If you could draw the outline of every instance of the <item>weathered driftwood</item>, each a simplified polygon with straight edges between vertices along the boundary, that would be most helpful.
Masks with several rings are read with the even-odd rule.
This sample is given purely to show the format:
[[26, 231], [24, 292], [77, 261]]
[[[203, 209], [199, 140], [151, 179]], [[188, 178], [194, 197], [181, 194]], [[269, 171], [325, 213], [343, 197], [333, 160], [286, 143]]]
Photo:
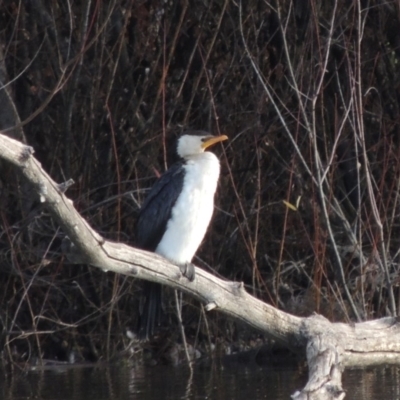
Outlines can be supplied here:
[[179, 268], [156, 254], [133, 248], [123, 244], [107, 241], [91, 228], [75, 209], [71, 201], [64, 195], [62, 187], [54, 182], [41, 167], [40, 163], [34, 158], [32, 148], [8, 137], [0, 134], [0, 158], [16, 166], [35, 189], [39, 197], [62, 227], [68, 237], [64, 242], [68, 257], [73, 261], [85, 262], [101, 269], [161, 283], [183, 291], [195, 297], [206, 305], [207, 310], [216, 309], [257, 329], [289, 348], [300, 353], [306, 353], [309, 369], [309, 379], [307, 385], [300, 391], [291, 396], [296, 399], [342, 399], [345, 395], [341, 383], [342, 370], [347, 366], [361, 366], [388, 363], [400, 363], [400, 323], [395, 317], [354, 324], [332, 323], [317, 314], [307, 318], [300, 318], [278, 310], [248, 294], [241, 283], [224, 281], [200, 269], [196, 269], [196, 278], [193, 283], [182, 277]]

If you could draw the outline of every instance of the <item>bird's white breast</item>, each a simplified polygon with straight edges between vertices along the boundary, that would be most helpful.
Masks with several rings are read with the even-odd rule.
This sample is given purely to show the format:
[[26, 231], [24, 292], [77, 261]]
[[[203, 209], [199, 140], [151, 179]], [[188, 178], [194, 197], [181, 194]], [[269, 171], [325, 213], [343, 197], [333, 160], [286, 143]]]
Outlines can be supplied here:
[[156, 252], [162, 255], [177, 264], [183, 264], [191, 261], [194, 255], [201, 243], [204, 237], [212, 215], [214, 206], [214, 196], [216, 189], [220, 171], [220, 166], [217, 157], [212, 153], [205, 152], [194, 156], [187, 160], [184, 167], [186, 171], [183, 184], [183, 188], [173, 208], [171, 218], [167, 224], [166, 231], [157, 247]]

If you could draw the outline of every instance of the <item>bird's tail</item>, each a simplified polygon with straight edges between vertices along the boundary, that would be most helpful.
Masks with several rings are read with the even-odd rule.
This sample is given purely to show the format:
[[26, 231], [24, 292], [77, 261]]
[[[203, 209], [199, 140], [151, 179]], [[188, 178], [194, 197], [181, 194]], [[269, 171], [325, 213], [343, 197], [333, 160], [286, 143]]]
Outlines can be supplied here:
[[141, 302], [139, 323], [138, 330], [138, 336], [140, 340], [147, 340], [153, 336], [158, 325], [159, 326], [161, 321], [162, 305], [162, 286], [159, 284], [151, 282], [144, 282], [142, 302]]

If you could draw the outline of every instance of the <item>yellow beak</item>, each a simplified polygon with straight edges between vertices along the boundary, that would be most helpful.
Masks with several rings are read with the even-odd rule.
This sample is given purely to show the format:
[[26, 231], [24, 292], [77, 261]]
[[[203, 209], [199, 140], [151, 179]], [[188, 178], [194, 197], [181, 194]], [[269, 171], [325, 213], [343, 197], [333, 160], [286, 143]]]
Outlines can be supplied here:
[[220, 135], [218, 136], [212, 136], [202, 143], [201, 147], [204, 149], [206, 149], [212, 145], [216, 144], [216, 143], [224, 141], [228, 139], [228, 136], [224, 135]]

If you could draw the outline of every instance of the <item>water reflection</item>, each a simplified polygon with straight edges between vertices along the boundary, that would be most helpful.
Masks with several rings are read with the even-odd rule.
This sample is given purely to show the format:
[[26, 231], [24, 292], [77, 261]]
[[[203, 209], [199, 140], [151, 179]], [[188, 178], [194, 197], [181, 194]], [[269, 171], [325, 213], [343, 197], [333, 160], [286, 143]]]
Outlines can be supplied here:
[[383, 366], [379, 367], [371, 368], [360, 370], [350, 370], [345, 372], [343, 381], [343, 385], [347, 393], [346, 399], [369, 399], [373, 400], [378, 399], [385, 399], [389, 400], [394, 399], [400, 399], [400, 367], [386, 366], [388, 367]]
[[[0, 375], [0, 399], [10, 400], [35, 399], [49, 399], [100, 400], [104, 399], [127, 400], [193, 399], [240, 400], [247, 399], [258, 400], [267, 398], [276, 400], [289, 399], [291, 394], [304, 385], [306, 378], [305, 374], [294, 368], [272, 367], [259, 367], [255, 365], [247, 365], [214, 363], [196, 366], [192, 376], [186, 367], [157, 366], [153, 367], [138, 367], [126, 365], [107, 365], [87, 368], [67, 367], [39, 371], [21, 372]], [[349, 370], [344, 373], [344, 387], [347, 393], [346, 399], [363, 400], [382, 398], [387, 399], [400, 399], [400, 369], [395, 367], [381, 367], [367, 370]]]

